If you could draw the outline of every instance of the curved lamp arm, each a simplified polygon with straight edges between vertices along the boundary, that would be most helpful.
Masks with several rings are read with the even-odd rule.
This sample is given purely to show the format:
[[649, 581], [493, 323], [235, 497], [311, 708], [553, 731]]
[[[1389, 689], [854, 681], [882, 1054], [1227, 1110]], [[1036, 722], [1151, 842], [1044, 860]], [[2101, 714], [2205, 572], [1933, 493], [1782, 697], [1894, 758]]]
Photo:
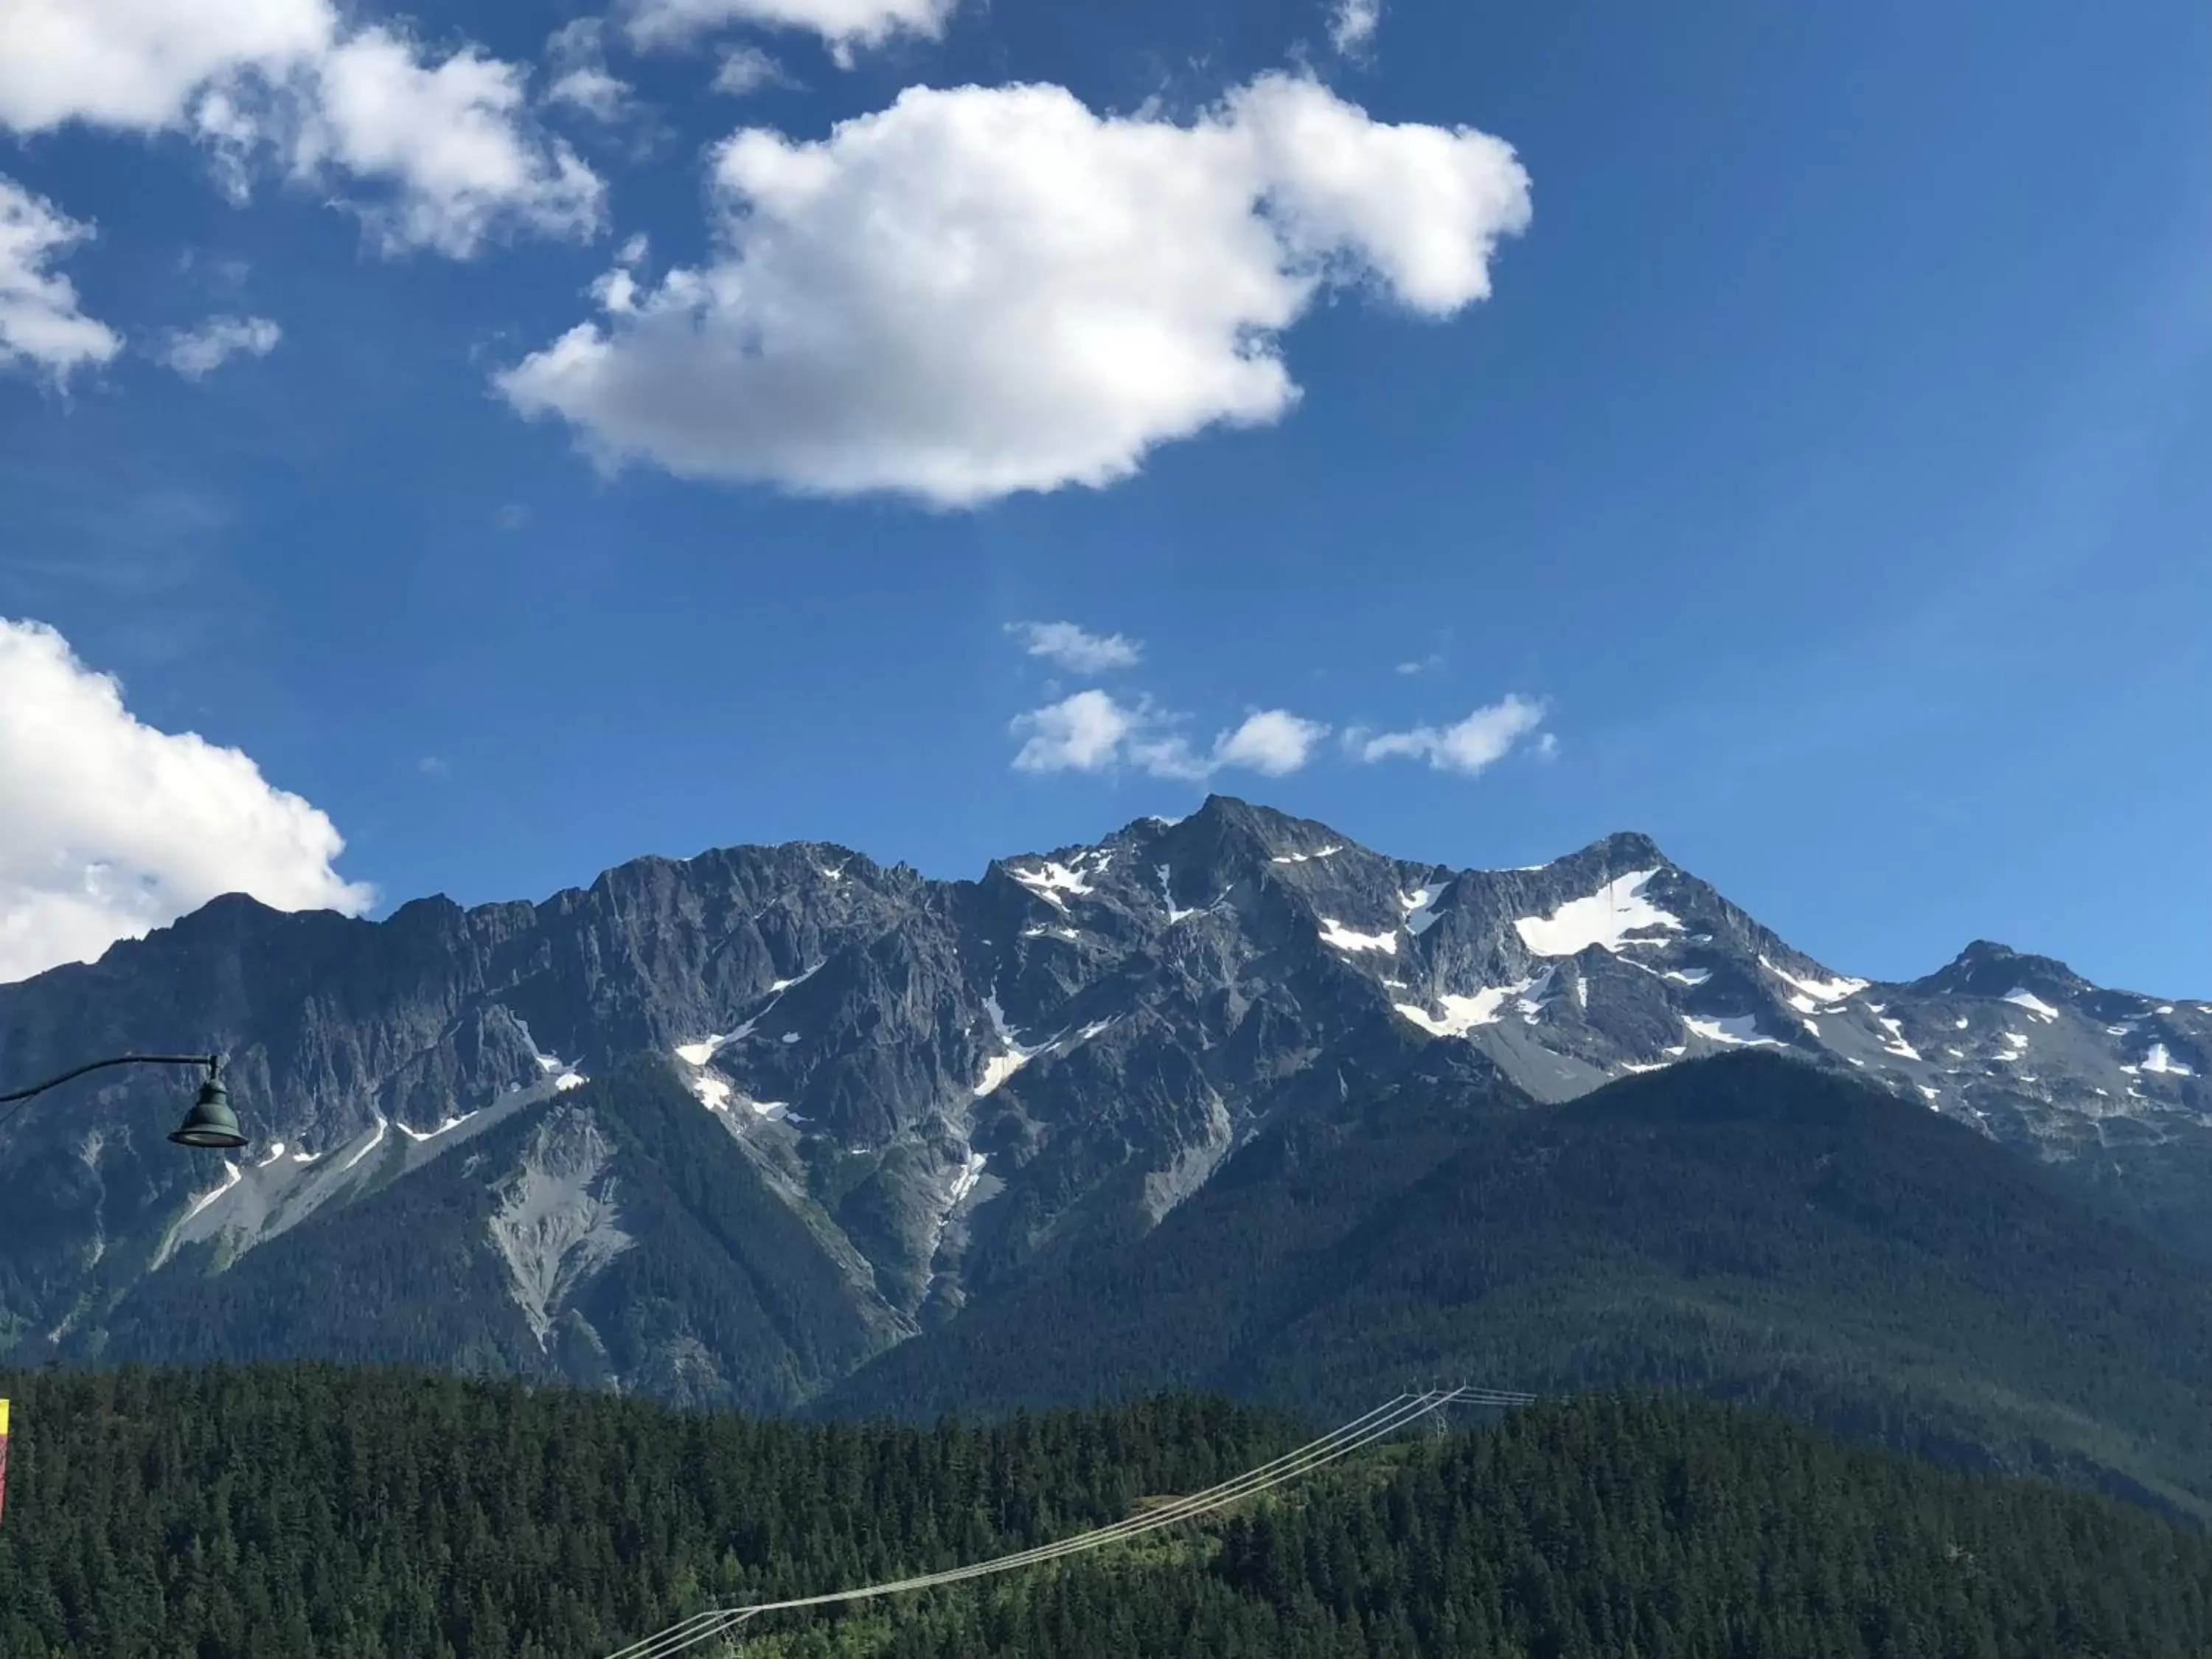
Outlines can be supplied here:
[[4, 1125], [32, 1097], [89, 1073], [111, 1066], [136, 1064], [202, 1066], [209, 1073], [191, 1113], [169, 1139], [183, 1146], [204, 1149], [231, 1149], [247, 1144], [230, 1106], [222, 1079], [224, 1055], [219, 1054], [125, 1054], [94, 1060], [21, 1090], [1, 1093], [0, 1125]]
[[211, 1075], [219, 1074], [223, 1062], [222, 1055], [123, 1054], [87, 1063], [20, 1091], [0, 1093], [0, 1105], [23, 1101], [98, 1069], [127, 1064], [197, 1065], [207, 1067]]

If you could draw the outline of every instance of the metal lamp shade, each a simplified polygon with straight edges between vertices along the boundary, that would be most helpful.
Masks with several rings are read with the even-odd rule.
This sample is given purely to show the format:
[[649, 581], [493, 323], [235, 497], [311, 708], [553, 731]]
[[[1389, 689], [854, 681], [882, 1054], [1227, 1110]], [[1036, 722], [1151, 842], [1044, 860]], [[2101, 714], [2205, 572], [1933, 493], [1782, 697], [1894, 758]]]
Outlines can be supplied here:
[[167, 1137], [172, 1141], [188, 1147], [228, 1150], [241, 1147], [247, 1142], [228, 1099], [227, 1091], [220, 1081], [211, 1078], [201, 1089], [195, 1103], [181, 1125]]

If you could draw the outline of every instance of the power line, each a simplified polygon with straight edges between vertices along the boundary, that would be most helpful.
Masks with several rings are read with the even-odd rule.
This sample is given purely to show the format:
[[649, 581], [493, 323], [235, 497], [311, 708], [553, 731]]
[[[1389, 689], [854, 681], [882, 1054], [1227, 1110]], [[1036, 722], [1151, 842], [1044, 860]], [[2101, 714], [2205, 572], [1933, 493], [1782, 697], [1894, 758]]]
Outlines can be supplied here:
[[1307, 1444], [1221, 1484], [1145, 1513], [1058, 1541], [962, 1567], [826, 1594], [702, 1612], [611, 1655], [608, 1659], [665, 1659], [727, 1633], [763, 1613], [869, 1600], [957, 1583], [1082, 1553], [1199, 1516], [1312, 1473], [1453, 1403], [1512, 1407], [1533, 1403], [1536, 1396], [1516, 1391], [1462, 1388], [1399, 1396]]

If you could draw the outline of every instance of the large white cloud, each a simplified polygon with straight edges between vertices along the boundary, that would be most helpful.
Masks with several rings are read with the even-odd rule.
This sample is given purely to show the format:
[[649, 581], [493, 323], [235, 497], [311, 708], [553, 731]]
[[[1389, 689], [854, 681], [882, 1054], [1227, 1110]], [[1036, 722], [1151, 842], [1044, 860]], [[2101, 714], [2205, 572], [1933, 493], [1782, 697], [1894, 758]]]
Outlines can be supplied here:
[[244, 890], [281, 909], [330, 908], [356, 915], [374, 902], [372, 889], [342, 878], [331, 866], [344, 844], [328, 817], [301, 798], [271, 787], [247, 756], [190, 733], [169, 734], [143, 724], [126, 709], [117, 682], [83, 665], [58, 632], [40, 623], [0, 619], [0, 982], [19, 979], [62, 963], [96, 958], [114, 940], [140, 935], [225, 892]]
[[[1504, 757], [1522, 738], [1538, 729], [1545, 714], [1543, 703], [1510, 694], [1498, 703], [1476, 708], [1462, 720], [1441, 726], [1423, 725], [1402, 731], [1374, 734], [1356, 731], [1346, 734], [1347, 744], [1361, 760], [1371, 762], [1389, 758], [1423, 758], [1432, 768], [1474, 776]], [[1539, 743], [1547, 755], [1555, 747], [1547, 733]]]
[[629, 33], [638, 44], [649, 46], [684, 45], [700, 36], [736, 24], [810, 32], [821, 37], [842, 62], [848, 60], [854, 47], [874, 46], [897, 33], [934, 39], [940, 35], [958, 0], [629, 0], [626, 9]]
[[1144, 700], [1127, 704], [1095, 688], [1018, 716], [1010, 728], [1024, 740], [1012, 763], [1015, 769], [1030, 773], [1109, 772], [1128, 767], [1163, 778], [1199, 782], [1225, 769], [1239, 768], [1280, 777], [1302, 768], [1329, 728], [1280, 709], [1255, 712], [1236, 728], [1219, 733], [1210, 752], [1200, 752], [1177, 728], [1182, 722]]
[[73, 283], [52, 268], [55, 260], [89, 234], [88, 228], [68, 218], [49, 202], [0, 176], [0, 368], [23, 367], [44, 373], [61, 383], [76, 368], [109, 362], [123, 343], [116, 331], [83, 313]]
[[328, 0], [0, 0], [0, 127], [30, 135], [77, 122], [130, 132], [182, 131], [211, 146], [223, 160], [228, 182], [242, 192], [264, 159], [295, 178], [334, 188], [369, 182], [385, 192], [362, 208], [387, 247], [425, 246], [465, 257], [493, 235], [519, 229], [566, 235], [596, 228], [603, 215], [604, 185], [569, 149], [537, 131], [526, 116], [526, 72], [469, 46], [440, 57], [389, 26], [349, 27]]
[[1380, 123], [1310, 80], [1270, 74], [1187, 125], [1147, 114], [1099, 117], [1057, 86], [908, 89], [885, 110], [841, 124], [818, 143], [746, 129], [718, 148], [714, 169], [719, 252], [649, 285], [619, 270], [596, 288], [603, 313], [498, 376], [497, 386], [520, 412], [568, 419], [604, 465], [643, 457], [683, 476], [773, 483], [807, 494], [899, 492], [951, 507], [1077, 483], [1098, 487], [1133, 473], [1150, 447], [1216, 425], [1274, 421], [1297, 399], [1279, 340], [1327, 284], [1369, 286], [1418, 314], [1444, 318], [1487, 295], [1495, 243], [1528, 222], [1528, 181], [1507, 144], [1473, 130]]

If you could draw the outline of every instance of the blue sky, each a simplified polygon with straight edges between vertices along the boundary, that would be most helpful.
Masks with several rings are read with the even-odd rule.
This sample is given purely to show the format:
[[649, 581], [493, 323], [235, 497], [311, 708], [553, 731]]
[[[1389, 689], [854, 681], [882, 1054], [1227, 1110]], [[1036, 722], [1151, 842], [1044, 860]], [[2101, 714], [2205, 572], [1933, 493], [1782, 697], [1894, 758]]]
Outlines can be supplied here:
[[[2, 658], [0, 941], [23, 964], [240, 884], [283, 902], [538, 896], [638, 854], [817, 837], [949, 877], [1225, 791], [1279, 805], [1406, 857], [1515, 866], [1636, 827], [1824, 963], [1873, 977], [1927, 972], [1978, 935], [2063, 957], [2098, 980], [2183, 994], [2212, 993], [2212, 14], [2198, 4], [1514, 7], [1391, 0], [1366, 41], [1336, 51], [1328, 4], [890, 0], [688, 0], [728, 20], [640, 45], [641, 12], [469, 3], [301, 21], [293, 43], [214, 41], [207, 77], [122, 104], [100, 3], [70, 3], [90, 33], [76, 58], [0, 84], [0, 180], [82, 235], [40, 255], [45, 309], [0, 374], [0, 616], [55, 630]], [[448, 155], [422, 75], [470, 51], [487, 146]], [[1135, 663], [1077, 673], [1026, 651], [1018, 623], [1061, 622], [1141, 644]], [[757, 357], [692, 349], [663, 315], [672, 270], [726, 283], [692, 318], [767, 340]], [[921, 24], [834, 44], [786, 19], [851, 20], [875, 8]], [[221, 317], [246, 345], [203, 373], [179, 338]], [[1089, 691], [1121, 728], [1015, 720]], [[284, 805], [211, 750], [174, 751], [152, 734], [191, 732], [250, 758]], [[76, 708], [93, 737], [23, 735], [27, 706]], [[750, 51], [775, 73], [739, 96], [712, 89], [720, 64]], [[599, 331], [580, 366], [541, 356], [580, 325]], [[102, 708], [87, 672], [118, 677], [123, 709]], [[227, 802], [202, 823], [166, 791]]]

